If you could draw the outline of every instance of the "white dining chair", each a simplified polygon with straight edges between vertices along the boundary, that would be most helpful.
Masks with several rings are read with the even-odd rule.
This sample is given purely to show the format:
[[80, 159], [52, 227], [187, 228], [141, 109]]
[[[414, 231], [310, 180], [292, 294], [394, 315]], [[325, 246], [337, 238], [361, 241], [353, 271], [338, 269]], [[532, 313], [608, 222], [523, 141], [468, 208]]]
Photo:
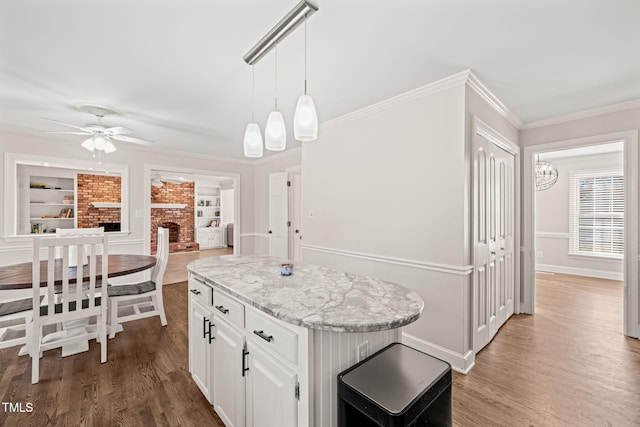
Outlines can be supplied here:
[[[56, 236], [100, 236], [104, 235], [104, 227], [99, 227], [97, 228], [56, 228]], [[77, 247], [73, 246], [69, 247], [70, 259], [70, 266], [75, 268], [77, 257]], [[86, 251], [85, 249], [85, 254], [82, 259], [83, 263], [82, 265], [87, 265], [87, 260]]]
[[162, 326], [166, 326], [167, 322], [164, 307], [162, 289], [164, 273], [167, 265], [169, 252], [169, 229], [158, 227], [158, 233], [156, 259], [156, 263], [151, 272], [150, 280], [132, 284], [114, 285], [108, 285], [109, 307], [110, 311], [109, 322], [109, 338], [114, 338], [120, 324], [134, 320], [155, 316], [160, 316]]
[[32, 317], [33, 298], [19, 298], [0, 302], [0, 349], [26, 344], [26, 325], [30, 324]]
[[[39, 360], [43, 351], [95, 338], [101, 345], [101, 364], [107, 361], [107, 341], [106, 337], [107, 319], [106, 301], [99, 295], [98, 276], [102, 275], [102, 286], [105, 286], [108, 273], [108, 237], [103, 236], [39, 237], [33, 239], [32, 286], [33, 295], [32, 304], [38, 306], [43, 295], [45, 300], [38, 310], [33, 310], [32, 320], [27, 326], [27, 347], [32, 359], [32, 384], [39, 382]], [[95, 325], [84, 323], [79, 327], [71, 329], [67, 328], [44, 335], [43, 326], [55, 325], [94, 317], [96, 321]], [[78, 247], [76, 255], [78, 283], [70, 283], [69, 250], [72, 246]], [[47, 286], [40, 288], [41, 274], [40, 251], [42, 247], [46, 252], [46, 270]], [[61, 284], [56, 285], [55, 279], [56, 250], [60, 247], [62, 270]], [[88, 281], [83, 283], [82, 261], [86, 247], [88, 254]], [[97, 255], [101, 248], [102, 257], [101, 270], [97, 270]], [[55, 298], [58, 291], [59, 297]]]

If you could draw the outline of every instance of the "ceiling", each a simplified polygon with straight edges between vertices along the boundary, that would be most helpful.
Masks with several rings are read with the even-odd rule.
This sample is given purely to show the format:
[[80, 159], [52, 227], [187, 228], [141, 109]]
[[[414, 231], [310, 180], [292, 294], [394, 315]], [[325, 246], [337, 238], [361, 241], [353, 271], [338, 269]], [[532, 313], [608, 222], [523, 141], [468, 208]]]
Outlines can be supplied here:
[[539, 160], [549, 161], [564, 159], [571, 159], [577, 157], [609, 154], [618, 153], [622, 159], [624, 147], [624, 142], [618, 142], [599, 144], [567, 149], [545, 152], [539, 154]]
[[[0, 6], [0, 130], [19, 132], [30, 130], [68, 131], [43, 117], [79, 125], [91, 121], [92, 116], [74, 109], [74, 103], [87, 102], [110, 106], [121, 114], [105, 118], [105, 124], [125, 126], [135, 131], [134, 136], [155, 141], [156, 147], [242, 159], [242, 137], [251, 115], [251, 69], [241, 58], [298, 0], [135, 0], [88, 1], [6, 0]], [[524, 123], [640, 98], [640, 2], [636, 0], [585, 1], [581, 0], [374, 0], [317, 0], [320, 10], [308, 20], [308, 70], [309, 92], [314, 98], [321, 123], [469, 68]], [[304, 33], [299, 27], [278, 48], [278, 104], [289, 127], [288, 148], [300, 145], [292, 137], [292, 119], [298, 95], [303, 91], [303, 63]], [[255, 65], [255, 117], [263, 127], [274, 101], [274, 56], [272, 52]], [[55, 136], [79, 145], [83, 136]]]

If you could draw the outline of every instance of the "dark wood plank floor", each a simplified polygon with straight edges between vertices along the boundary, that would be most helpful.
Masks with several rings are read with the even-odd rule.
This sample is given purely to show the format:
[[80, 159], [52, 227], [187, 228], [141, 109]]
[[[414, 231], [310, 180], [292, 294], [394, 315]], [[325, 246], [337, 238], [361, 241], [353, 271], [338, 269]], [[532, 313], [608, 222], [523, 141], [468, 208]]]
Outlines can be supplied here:
[[[516, 315], [505, 324], [496, 337], [476, 358], [476, 365], [468, 376], [454, 373], [453, 396], [454, 425], [460, 426], [640, 426], [640, 341], [622, 336], [622, 288], [619, 282], [560, 275], [539, 275], [537, 283], [537, 312], [536, 316]], [[164, 286], [166, 306], [169, 326], [162, 328], [157, 317], [124, 324], [125, 330], [108, 343], [108, 363], [99, 364], [99, 345], [92, 341], [89, 352], [61, 359], [59, 350], [46, 351], [41, 366], [41, 382], [36, 385], [30, 385], [30, 358], [16, 356], [17, 348], [0, 350], [0, 392], [2, 402], [33, 403], [33, 413], [6, 413], [0, 405], [0, 426], [32, 426], [100, 426], [195, 425], [222, 426], [221, 422], [191, 379], [188, 369], [187, 294], [186, 283]]]
[[2, 402], [23, 403], [23, 409], [28, 401], [33, 405], [33, 413], [9, 413], [0, 405], [0, 426], [181, 426], [201, 425], [223, 427], [222, 423], [193, 381], [188, 370], [188, 319], [187, 282], [163, 287], [168, 324], [165, 328], [161, 326], [159, 317], [144, 319], [124, 324], [125, 331], [108, 341], [108, 361], [100, 365], [100, 347], [94, 340], [90, 342], [90, 351], [61, 359], [59, 348], [45, 352], [41, 362], [39, 383], [31, 386], [31, 360], [28, 356], [17, 357], [17, 347], [0, 350], [0, 394]]
[[515, 315], [504, 325], [491, 343], [476, 356], [476, 364], [468, 376], [454, 373], [453, 405], [455, 426], [640, 426], [640, 340], [625, 337], [622, 332], [622, 282], [556, 274], [538, 274], [536, 280], [536, 315]]

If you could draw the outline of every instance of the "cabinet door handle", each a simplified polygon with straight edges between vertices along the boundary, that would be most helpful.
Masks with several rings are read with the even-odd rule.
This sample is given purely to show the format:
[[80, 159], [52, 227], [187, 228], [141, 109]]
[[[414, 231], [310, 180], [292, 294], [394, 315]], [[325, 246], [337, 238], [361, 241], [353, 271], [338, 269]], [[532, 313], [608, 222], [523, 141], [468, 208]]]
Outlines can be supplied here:
[[[216, 326], [208, 319], [203, 317], [203, 338], [207, 338], [208, 335], [208, 342], [211, 343], [215, 338], [212, 333], [211, 327]], [[207, 328], [207, 323], [209, 323], [209, 325]]]
[[250, 354], [247, 350], [245, 345], [242, 350], [242, 375], [244, 378], [246, 371], [250, 370], [245, 362], [245, 357], [249, 355]]
[[253, 333], [263, 339], [269, 342], [270, 342], [273, 340], [273, 336], [272, 335], [266, 336], [268, 335], [265, 335], [263, 330], [258, 331], [254, 330]]
[[195, 289], [191, 289], [190, 292], [196, 295], [200, 295], [202, 293], [199, 290]]
[[272, 230], [269, 230], [268, 233], [271, 234], [272, 234]]
[[223, 306], [224, 305], [218, 305], [220, 306], [215, 306], [215, 308], [224, 314], [226, 314], [230, 311]]

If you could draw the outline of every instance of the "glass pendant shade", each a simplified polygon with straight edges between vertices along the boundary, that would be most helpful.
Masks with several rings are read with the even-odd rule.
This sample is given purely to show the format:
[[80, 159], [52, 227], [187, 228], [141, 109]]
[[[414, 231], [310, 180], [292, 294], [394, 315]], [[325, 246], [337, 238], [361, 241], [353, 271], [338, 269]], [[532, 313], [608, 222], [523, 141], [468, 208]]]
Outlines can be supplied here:
[[106, 140], [102, 135], [96, 134], [94, 137], [95, 148], [98, 150], [104, 150], [107, 141]]
[[95, 148], [95, 143], [93, 137], [93, 136], [84, 141], [81, 145], [81, 146], [87, 150], [92, 152]]
[[263, 156], [263, 152], [262, 135], [259, 127], [257, 123], [249, 123], [247, 126], [244, 137], [244, 155], [247, 157], [257, 158]]
[[312, 97], [309, 95], [304, 94], [299, 97], [296, 108], [294, 119], [294, 136], [297, 141], [313, 141], [317, 139], [318, 127], [318, 121], [315, 106]]
[[116, 147], [115, 146], [111, 141], [107, 140], [104, 148], [104, 152], [108, 154], [116, 151]]
[[269, 115], [265, 131], [265, 146], [268, 150], [275, 151], [283, 151], [286, 147], [286, 128], [282, 114], [278, 111], [272, 111]]

